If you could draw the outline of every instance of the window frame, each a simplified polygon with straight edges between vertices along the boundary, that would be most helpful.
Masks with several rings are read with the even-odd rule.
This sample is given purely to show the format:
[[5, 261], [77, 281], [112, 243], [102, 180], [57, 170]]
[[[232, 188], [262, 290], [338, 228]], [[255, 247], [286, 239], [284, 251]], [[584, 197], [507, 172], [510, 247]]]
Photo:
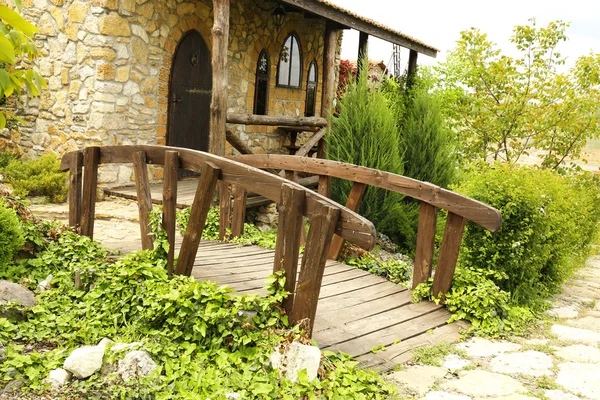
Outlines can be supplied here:
[[[268, 115], [269, 106], [270, 72], [270, 63], [269, 54], [266, 48], [263, 48], [259, 54], [256, 65], [255, 80], [254, 101], [252, 110], [254, 115]], [[259, 93], [258, 90], [260, 81], [266, 82], [265, 107], [264, 114], [257, 114], [258, 97]], [[259, 68], [259, 64], [263, 55], [265, 55], [267, 62], [266, 73], [260, 72]]]
[[[282, 44], [281, 49], [279, 55], [277, 66], [276, 83], [276, 87], [292, 89], [302, 89], [303, 63], [302, 47], [298, 35], [294, 32], [290, 32], [286, 37]], [[291, 44], [289, 51], [289, 64], [287, 84], [281, 84], [279, 82], [282, 57], [282, 53], [284, 49], [286, 43], [290, 38], [292, 39]], [[300, 64], [299, 73], [298, 85], [291, 85], [292, 77], [292, 52], [293, 46], [294, 40], [298, 46], [299, 64]]]
[[[318, 64], [314, 58], [309, 65], [307, 76], [306, 88], [305, 111], [305, 117], [316, 116], [316, 106], [318, 83]], [[312, 114], [309, 115], [307, 105], [308, 107], [309, 92], [309, 88], [314, 88], [313, 107]], [[314, 73], [315, 71], [314, 77], [315, 77], [314, 81], [310, 81], [311, 70], [314, 66]]]

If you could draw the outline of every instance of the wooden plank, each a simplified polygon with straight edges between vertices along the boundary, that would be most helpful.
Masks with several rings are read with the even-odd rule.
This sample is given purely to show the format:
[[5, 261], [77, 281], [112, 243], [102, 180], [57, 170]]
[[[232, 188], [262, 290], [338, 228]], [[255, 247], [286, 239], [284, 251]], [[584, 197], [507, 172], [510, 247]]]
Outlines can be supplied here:
[[210, 130], [209, 149], [212, 154], [221, 155], [225, 154], [226, 131], [227, 109], [227, 89], [228, 79], [227, 60], [229, 37], [230, 0], [213, 0], [212, 52], [212, 88], [210, 112]]
[[319, 313], [324, 313], [334, 311], [340, 311], [356, 305], [386, 297], [391, 294], [397, 294], [408, 290], [402, 286], [390, 284], [390, 282], [380, 281], [377, 284], [359, 288], [352, 291], [343, 293], [325, 298], [322, 295], [319, 302]]
[[318, 142], [322, 139], [325, 134], [327, 130], [324, 128], [319, 131], [312, 136], [295, 154], [295, 156], [307, 156], [314, 146], [318, 144]]
[[329, 247], [340, 212], [338, 208], [332, 207], [325, 203], [320, 203], [320, 206], [310, 218], [310, 227], [305, 248], [305, 252], [302, 259], [302, 265], [296, 291], [292, 312], [290, 316], [292, 323], [298, 323], [304, 319], [308, 319], [307, 328], [307, 333], [310, 337], [314, 324], [321, 285]]
[[443, 238], [441, 246], [435, 275], [433, 285], [433, 293], [435, 297], [446, 294], [451, 286], [457, 261], [465, 225], [466, 219], [449, 211], [448, 215]]
[[70, 166], [69, 202], [69, 226], [75, 228], [79, 226], [81, 220], [82, 202], [82, 178], [83, 156], [82, 152], [77, 154]]
[[98, 169], [100, 150], [98, 147], [87, 147], [84, 151], [83, 155], [84, 165], [84, 171], [82, 201], [81, 220], [80, 224], [81, 228], [81, 234], [90, 238], [93, 239], [95, 211], [96, 196]]
[[[362, 183], [354, 182], [351, 189], [349, 194], [347, 200], [345, 207], [353, 211], [357, 211], [360, 205], [360, 201], [361, 201], [367, 187], [367, 185]], [[328, 258], [335, 260], [339, 259], [344, 243], [344, 239], [335, 234], [330, 247]]]
[[303, 227], [303, 216], [305, 204], [305, 198], [304, 191], [298, 189], [288, 184], [283, 184], [280, 203], [276, 245], [273, 268], [273, 273], [284, 270], [286, 280], [284, 288], [290, 293], [283, 303], [284, 309], [289, 316], [292, 312], [296, 285], [296, 279], [299, 257], [301, 234]]
[[437, 208], [425, 202], [421, 202], [418, 224], [417, 238], [412, 288], [414, 288], [421, 283], [425, 283], [431, 277], [433, 258], [435, 247], [436, 224], [437, 218]]
[[438, 208], [447, 210], [470, 220], [491, 231], [496, 231], [500, 227], [502, 219], [501, 215], [496, 209], [478, 201], [429, 183], [420, 181], [399, 175], [364, 167], [329, 160], [270, 154], [268, 155], [240, 156], [231, 156], [230, 159], [260, 168], [285, 169], [317, 175], [325, 175], [361, 183], [394, 191], [430, 204]]
[[376, 285], [380, 283], [390, 283], [383, 278], [378, 276], [370, 275], [365, 278], [344, 282], [322, 288], [321, 293], [321, 299], [325, 299], [331, 297], [341, 294], [351, 292], [363, 288]]
[[234, 195], [232, 217], [232, 227], [231, 229], [233, 238], [239, 237], [243, 235], [244, 229], [245, 216], [246, 204], [246, 189], [241, 186], [235, 186]]
[[166, 232], [169, 245], [169, 250], [167, 254], [167, 264], [169, 277], [173, 274], [174, 264], [175, 242], [176, 220], [177, 185], [177, 179], [179, 167], [179, 159], [177, 151], [169, 150], [165, 152], [163, 192], [163, 216], [162, 220], [163, 226]]
[[276, 126], [297, 127], [301, 126], [314, 127], [324, 127], [328, 124], [326, 118], [316, 117], [307, 117], [263, 115], [229, 113], [227, 113], [227, 123], [235, 124], [250, 125]]
[[153, 249], [154, 238], [151, 232], [150, 221], [150, 213], [152, 209], [152, 201], [145, 153], [140, 151], [133, 154], [133, 162], [136, 185], [136, 194], [138, 206], [140, 228], [142, 247], [145, 250]]
[[178, 259], [176, 273], [182, 275], [190, 276], [194, 265], [194, 262], [205, 225], [207, 216], [212, 203], [214, 194], [220, 174], [220, 169], [207, 161], [198, 184], [189, 220], [182, 244]]

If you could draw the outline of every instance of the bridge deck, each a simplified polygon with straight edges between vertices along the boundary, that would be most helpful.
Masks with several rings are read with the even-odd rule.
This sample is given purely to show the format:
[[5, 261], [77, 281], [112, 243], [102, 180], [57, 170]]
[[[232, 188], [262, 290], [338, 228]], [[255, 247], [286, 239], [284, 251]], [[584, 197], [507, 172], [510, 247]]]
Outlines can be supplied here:
[[[446, 309], [431, 302], [411, 303], [411, 294], [409, 290], [367, 272], [338, 262], [328, 261], [326, 267], [319, 299], [313, 337], [322, 349], [346, 352], [356, 357], [367, 367], [379, 369], [391, 369], [394, 365], [407, 361], [410, 357], [410, 350], [416, 347], [456, 340], [459, 336], [458, 331], [465, 326], [459, 323], [445, 324], [451, 315]], [[240, 246], [236, 244], [204, 241], [200, 245], [192, 274], [196, 279], [214, 281], [228, 286], [239, 294], [250, 293], [266, 294], [264, 287], [265, 278], [272, 272], [274, 251], [254, 246]], [[122, 245], [120, 249], [126, 252], [140, 249], [139, 240]], [[386, 346], [386, 351], [370, 352], [381, 345]]]

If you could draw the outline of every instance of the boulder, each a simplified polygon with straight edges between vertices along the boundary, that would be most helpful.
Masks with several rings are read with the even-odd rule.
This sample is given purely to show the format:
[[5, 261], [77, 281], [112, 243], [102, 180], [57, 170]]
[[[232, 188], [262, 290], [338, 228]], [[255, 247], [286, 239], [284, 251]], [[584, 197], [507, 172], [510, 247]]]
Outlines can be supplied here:
[[57, 389], [63, 386], [69, 382], [72, 376], [71, 372], [61, 368], [51, 370], [47, 379], [48, 382], [52, 387]]
[[119, 367], [117, 372], [125, 382], [127, 381], [149, 375], [155, 370], [157, 366], [147, 351], [139, 350], [134, 350], [127, 353], [123, 359], [118, 362]]
[[[37, 305], [34, 293], [28, 289], [18, 284], [9, 281], [1, 280], [0, 283], [0, 306], [4, 303], [16, 303], [22, 306], [29, 308]], [[0, 318], [15, 318], [24, 317], [21, 310], [17, 307], [6, 307], [0, 308]]]
[[292, 342], [289, 346], [281, 345], [271, 354], [270, 358], [272, 367], [279, 370], [285, 376], [293, 382], [298, 383], [298, 373], [305, 369], [309, 380], [316, 378], [321, 358], [321, 353], [320, 349], [314, 346], [306, 345], [296, 342]]
[[76, 377], [80, 379], [85, 379], [101, 369], [105, 346], [83, 346], [73, 351], [65, 361], [64, 364], [64, 369], [72, 373]]

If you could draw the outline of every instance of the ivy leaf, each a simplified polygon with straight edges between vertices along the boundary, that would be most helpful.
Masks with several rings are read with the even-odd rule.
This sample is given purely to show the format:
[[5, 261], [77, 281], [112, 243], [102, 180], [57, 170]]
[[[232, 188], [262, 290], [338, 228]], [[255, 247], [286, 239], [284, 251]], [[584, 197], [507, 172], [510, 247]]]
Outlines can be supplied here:
[[4, 35], [0, 35], [0, 60], [11, 65], [15, 63], [15, 55], [14, 48], [12, 44]]

